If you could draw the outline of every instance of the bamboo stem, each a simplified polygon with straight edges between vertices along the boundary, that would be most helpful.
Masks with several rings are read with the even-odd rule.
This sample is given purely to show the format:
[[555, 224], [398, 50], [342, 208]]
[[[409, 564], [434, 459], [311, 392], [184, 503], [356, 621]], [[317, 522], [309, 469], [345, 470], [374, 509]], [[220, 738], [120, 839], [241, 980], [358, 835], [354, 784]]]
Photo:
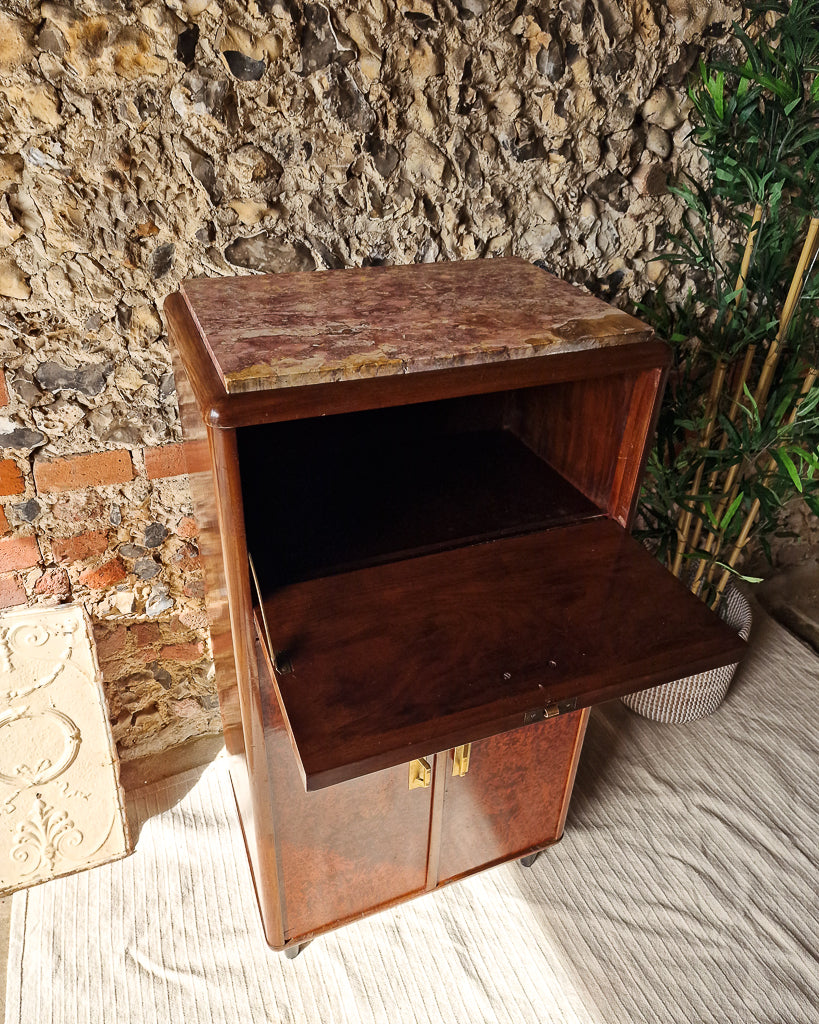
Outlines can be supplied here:
[[778, 331], [771, 345], [761, 372], [754, 399], [761, 412], [767, 400], [776, 366], [779, 359], [782, 343], [805, 284], [807, 270], [819, 248], [819, 217], [813, 217], [810, 221], [803, 247], [793, 275], [780, 320]]
[[[739, 555], [747, 543], [752, 529], [756, 521], [761, 507], [759, 499], [755, 499], [750, 508], [739, 536], [726, 562], [727, 566], [723, 571], [712, 602], [712, 608], [716, 607], [731, 575], [730, 570], [734, 568]], [[791, 426], [794, 422], [801, 404], [816, 382], [819, 370], [812, 366], [806, 373], [798, 398], [788, 418], [786, 425]], [[775, 460], [771, 457], [765, 475], [765, 483], [769, 479], [776, 465]]]
[[[819, 250], [819, 218], [813, 217], [810, 222], [783, 308], [777, 333], [766, 357], [753, 398], [761, 415], [768, 397], [781, 352], [782, 344], [805, 285], [809, 269]], [[725, 511], [735, 499], [740, 490], [735, 482], [741, 468], [738, 464], [730, 468], [724, 486], [724, 496], [717, 509], [715, 517], [718, 525]], [[703, 551], [712, 558], [707, 578], [713, 580], [715, 572], [715, 560], [720, 552], [724, 531], [711, 530]], [[704, 559], [699, 566], [692, 585], [693, 590], [700, 582], [705, 570]], [[798, 401], [792, 413], [795, 417]], [[722, 587], [727, 581], [726, 577], [722, 582]], [[696, 535], [698, 541], [700, 529]], [[736, 557], [732, 551], [731, 558]]]
[[[715, 367], [706, 405], [705, 418], [705, 426], [703, 431], [702, 442], [703, 447], [707, 447], [716, 424], [716, 417], [719, 399], [726, 372], [726, 364], [723, 359], [719, 359]], [[672, 567], [672, 571], [675, 576], [679, 577], [693, 515], [693, 509], [688, 509], [683, 511], [678, 521], [676, 554]], [[698, 493], [704, 470], [704, 463], [699, 464], [689, 494], [693, 497]]]
[[763, 214], [763, 205], [756, 203], [745, 247], [735, 290], [737, 293], [735, 299], [735, 307], [739, 305], [741, 293], [744, 288], [753, 252], [758, 240], [759, 229]]
[[[757, 203], [754, 209], [735, 288], [734, 308], [739, 306], [756, 243], [763, 214], [763, 206]], [[676, 555], [671, 568], [674, 575], [679, 577], [686, 549], [693, 550], [698, 542], [702, 527], [702, 519], [698, 518], [694, 525], [693, 539], [689, 539], [694, 510], [688, 510], [683, 513], [678, 522]], [[705, 431], [703, 437], [703, 447], [707, 447], [715, 428], [719, 401], [727, 369], [724, 360], [720, 360], [716, 367], [708, 400]], [[729, 411], [729, 419], [733, 424], [738, 406], [738, 399], [741, 394], [749, 372], [755, 346], [751, 346], [745, 358], [740, 375], [740, 382], [735, 390]], [[704, 463], [698, 467], [689, 493], [692, 498], [699, 492], [704, 470]], [[713, 490], [719, 472], [713, 471], [709, 484], [709, 492]], [[734, 312], [730, 309], [726, 317], [725, 328], [730, 324]], [[724, 449], [728, 436], [723, 434], [720, 450]]]
[[[733, 426], [735, 422], [739, 408], [739, 401], [743, 393], [748, 377], [755, 353], [756, 345], [750, 345], [746, 351], [741, 370], [731, 399], [731, 403], [726, 417]], [[694, 529], [689, 541], [689, 549], [695, 550], [702, 530], [703, 521], [700, 516], [694, 525]], [[714, 493], [719, 477], [719, 469], [714, 469], [708, 479], [707, 490], [709, 494]], [[719, 451], [723, 451], [727, 445], [728, 437], [727, 432], [723, 432]], [[721, 511], [725, 508], [724, 501], [721, 505]]]

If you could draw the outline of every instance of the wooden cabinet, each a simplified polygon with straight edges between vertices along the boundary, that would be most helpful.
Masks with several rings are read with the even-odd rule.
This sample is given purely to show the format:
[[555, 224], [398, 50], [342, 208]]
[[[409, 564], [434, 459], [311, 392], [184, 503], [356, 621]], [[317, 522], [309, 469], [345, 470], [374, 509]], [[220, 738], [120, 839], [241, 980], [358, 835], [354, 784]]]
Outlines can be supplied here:
[[167, 300], [186, 450], [206, 567], [208, 604], [226, 742], [236, 761], [234, 780], [268, 942], [290, 949], [329, 928], [503, 860], [524, 856], [561, 838], [589, 706], [634, 690], [737, 660], [743, 644], [627, 534], [669, 356], [642, 324], [518, 259], [193, 281]]

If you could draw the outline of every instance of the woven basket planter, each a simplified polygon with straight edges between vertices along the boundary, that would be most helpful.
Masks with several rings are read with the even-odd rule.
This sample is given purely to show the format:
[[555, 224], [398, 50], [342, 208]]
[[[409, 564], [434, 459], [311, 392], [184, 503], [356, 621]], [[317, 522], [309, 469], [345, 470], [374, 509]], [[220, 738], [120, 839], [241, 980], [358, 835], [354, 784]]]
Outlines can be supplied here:
[[[722, 702], [727, 692], [738, 665], [732, 664], [711, 671], [700, 673], [641, 691], [621, 698], [630, 709], [647, 718], [663, 723], [680, 724], [696, 720], [714, 712]], [[732, 587], [726, 593], [720, 609], [720, 616], [746, 641], [750, 634], [752, 619], [750, 604], [740, 592]]]

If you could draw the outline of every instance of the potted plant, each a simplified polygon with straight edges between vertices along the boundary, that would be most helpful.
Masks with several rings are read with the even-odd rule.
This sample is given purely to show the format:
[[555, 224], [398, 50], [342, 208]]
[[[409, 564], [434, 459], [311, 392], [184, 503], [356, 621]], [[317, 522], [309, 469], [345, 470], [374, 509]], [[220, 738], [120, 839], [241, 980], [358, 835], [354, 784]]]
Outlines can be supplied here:
[[749, 5], [746, 20], [733, 26], [733, 58], [701, 64], [688, 93], [692, 104], [693, 140], [703, 159], [704, 174], [682, 180], [672, 189], [685, 205], [683, 228], [664, 259], [684, 273], [689, 289], [683, 301], [667, 302], [661, 293], [643, 312], [674, 349], [674, 362], [641, 500], [639, 533], [671, 570], [712, 607], [725, 610], [725, 592], [733, 576], [758, 581], [739, 572], [745, 551], [753, 543], [770, 555], [769, 540], [779, 527], [783, 511], [794, 497], [805, 501], [813, 514], [819, 514], [819, 390], [817, 383], [817, 252], [819, 248], [819, 0], [765, 0]]

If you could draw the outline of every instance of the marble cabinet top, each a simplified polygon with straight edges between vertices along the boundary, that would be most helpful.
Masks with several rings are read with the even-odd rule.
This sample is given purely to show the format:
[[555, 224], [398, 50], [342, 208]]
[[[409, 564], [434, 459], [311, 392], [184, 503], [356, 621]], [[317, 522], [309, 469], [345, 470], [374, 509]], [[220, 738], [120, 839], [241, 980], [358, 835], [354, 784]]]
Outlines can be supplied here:
[[501, 258], [490, 260], [187, 280], [180, 290], [228, 394], [487, 363], [645, 341], [652, 333], [639, 321], [518, 258]]

